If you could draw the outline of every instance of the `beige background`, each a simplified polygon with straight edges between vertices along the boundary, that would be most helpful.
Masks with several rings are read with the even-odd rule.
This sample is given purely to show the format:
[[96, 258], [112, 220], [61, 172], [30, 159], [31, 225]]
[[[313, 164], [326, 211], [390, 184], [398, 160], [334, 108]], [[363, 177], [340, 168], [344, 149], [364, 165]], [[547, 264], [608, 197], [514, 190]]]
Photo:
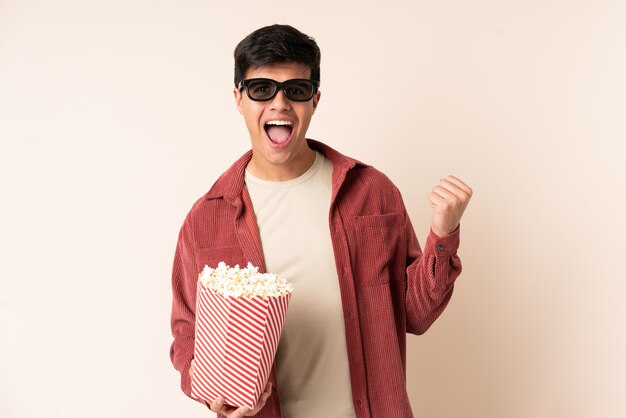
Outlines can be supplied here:
[[476, 190], [462, 222], [461, 255], [465, 267], [449, 308], [426, 336], [409, 338], [408, 383], [415, 416], [433, 418], [614, 418], [626, 416], [624, 394], [626, 323], [624, 258], [626, 69], [623, 1], [325, 1], [236, 2], [127, 0], [75, 1], [0, 0], [0, 169], [2, 284], [0, 295], [0, 416], [9, 418], [200, 417], [212, 415], [182, 394], [169, 359], [170, 271], [178, 229], [191, 205], [232, 161], [250, 147], [246, 129], [232, 99], [232, 51], [239, 40], [258, 27], [275, 22], [290, 23], [316, 38], [322, 50], [322, 99], [308, 135], [385, 171], [402, 191], [420, 240], [424, 242], [432, 214], [426, 196], [442, 175], [456, 174]]

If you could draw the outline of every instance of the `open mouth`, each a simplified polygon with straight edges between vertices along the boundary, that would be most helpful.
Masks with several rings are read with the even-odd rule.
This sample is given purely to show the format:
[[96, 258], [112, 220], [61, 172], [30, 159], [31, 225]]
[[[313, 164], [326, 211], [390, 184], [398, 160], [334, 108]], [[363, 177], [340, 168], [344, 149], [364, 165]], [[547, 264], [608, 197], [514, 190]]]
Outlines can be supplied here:
[[272, 120], [265, 123], [264, 128], [267, 135], [271, 142], [278, 145], [285, 144], [288, 142], [292, 135], [293, 129], [293, 124], [291, 121], [277, 120]]

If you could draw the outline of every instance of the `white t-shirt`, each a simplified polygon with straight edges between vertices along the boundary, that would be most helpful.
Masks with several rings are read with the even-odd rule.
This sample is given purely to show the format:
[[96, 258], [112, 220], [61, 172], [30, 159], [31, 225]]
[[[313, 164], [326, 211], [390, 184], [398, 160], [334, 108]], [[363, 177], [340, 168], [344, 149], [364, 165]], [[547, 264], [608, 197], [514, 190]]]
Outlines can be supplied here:
[[275, 182], [259, 179], [246, 170], [245, 180], [252, 202], [260, 234], [267, 271], [277, 274], [292, 282], [294, 290], [286, 316], [275, 360], [281, 407], [284, 418], [348, 418], [355, 417], [352, 399], [343, 315], [337, 273], [329, 228], [329, 218], [333, 164], [322, 154], [317, 151], [315, 161], [307, 171], [297, 178], [282, 182]]

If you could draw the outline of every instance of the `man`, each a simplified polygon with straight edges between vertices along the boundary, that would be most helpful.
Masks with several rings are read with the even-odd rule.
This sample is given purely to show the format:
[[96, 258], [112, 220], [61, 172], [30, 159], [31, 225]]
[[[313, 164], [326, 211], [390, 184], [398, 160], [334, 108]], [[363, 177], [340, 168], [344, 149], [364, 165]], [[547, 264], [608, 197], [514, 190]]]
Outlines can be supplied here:
[[215, 266], [220, 260], [232, 265], [246, 265], [249, 260], [263, 270], [278, 274], [293, 282], [294, 289], [268, 386], [254, 410], [225, 405], [222, 396], [207, 404], [211, 410], [229, 418], [253, 415], [263, 418], [376, 417], [412, 417], [405, 381], [406, 361], [405, 333], [423, 334], [446, 307], [462, 265], [457, 255], [460, 220], [473, 191], [457, 177], [448, 176], [428, 194], [433, 211], [431, 229], [422, 253], [399, 192], [387, 177], [372, 167], [345, 156], [326, 145], [306, 138], [308, 126], [320, 100], [320, 51], [314, 40], [288, 25], [273, 25], [256, 30], [239, 43], [235, 51], [235, 102], [246, 123], [253, 149], [235, 162], [193, 206], [181, 228], [174, 260], [171, 357], [175, 368], [181, 372], [181, 388], [189, 396], [193, 362], [196, 278], [204, 265]]

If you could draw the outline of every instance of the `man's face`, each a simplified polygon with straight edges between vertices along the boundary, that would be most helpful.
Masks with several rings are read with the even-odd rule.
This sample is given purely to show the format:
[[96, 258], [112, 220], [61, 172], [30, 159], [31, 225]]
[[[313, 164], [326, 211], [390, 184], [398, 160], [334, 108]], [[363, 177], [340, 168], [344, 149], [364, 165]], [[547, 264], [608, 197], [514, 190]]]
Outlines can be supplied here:
[[[320, 98], [320, 92], [316, 93], [311, 100], [304, 102], [291, 101], [286, 98], [283, 91], [279, 90], [274, 98], [268, 101], [253, 101], [247, 96], [245, 88], [239, 91], [236, 87], [234, 93], [237, 106], [239, 111], [244, 117], [251, 139], [253, 151], [253, 157], [248, 167], [256, 176], [270, 180], [285, 180], [296, 177], [308, 169], [314, 158], [314, 153], [308, 146], [306, 142], [306, 133]], [[244, 79], [261, 78], [267, 78], [280, 82], [291, 79], [310, 79], [310, 69], [302, 64], [291, 62], [284, 62], [267, 65], [247, 71]]]

